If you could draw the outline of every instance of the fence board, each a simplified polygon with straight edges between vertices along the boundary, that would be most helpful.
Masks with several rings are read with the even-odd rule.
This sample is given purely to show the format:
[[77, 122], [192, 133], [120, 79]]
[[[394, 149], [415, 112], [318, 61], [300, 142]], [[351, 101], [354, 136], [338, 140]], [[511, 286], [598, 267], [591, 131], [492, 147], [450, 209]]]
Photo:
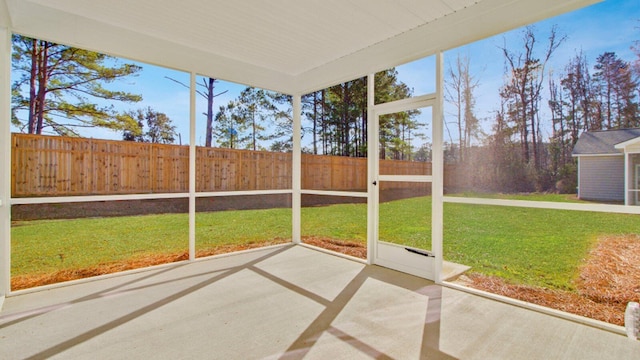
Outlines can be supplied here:
[[[189, 176], [189, 147], [185, 146], [106, 140], [23, 134], [12, 134], [12, 197], [59, 196], [188, 192]], [[196, 147], [196, 192], [223, 191], [291, 189], [292, 181], [291, 153], [287, 153]], [[367, 191], [367, 159], [346, 157], [302, 154], [302, 188], [317, 190], [356, 191]], [[380, 166], [382, 173], [403, 175], [416, 174], [426, 175], [431, 174], [431, 164], [406, 161], [382, 160]], [[386, 182], [385, 188], [400, 187], [404, 184]]]

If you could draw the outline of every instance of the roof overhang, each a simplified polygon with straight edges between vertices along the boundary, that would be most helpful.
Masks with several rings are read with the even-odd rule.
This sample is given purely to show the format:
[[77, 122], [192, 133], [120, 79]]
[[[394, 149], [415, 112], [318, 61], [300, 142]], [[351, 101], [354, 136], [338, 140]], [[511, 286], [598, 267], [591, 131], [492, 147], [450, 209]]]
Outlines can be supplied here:
[[626, 150], [627, 147], [635, 145], [640, 144], [640, 137], [636, 137], [636, 138], [631, 139], [621, 143], [617, 144], [613, 147], [617, 148], [615, 149]]
[[6, 1], [2, 0], [0, 0], [0, 27], [4, 28], [8, 28], [12, 26], [10, 26], [10, 21], [9, 12], [7, 6]]
[[606, 154], [608, 153], [604, 153], [602, 154], [572, 154], [572, 157], [611, 157], [624, 156], [624, 153], [612, 153]]
[[171, 0], [115, 0], [98, 2], [82, 0], [0, 0], [0, 25], [20, 34], [162, 66], [290, 94], [303, 94], [444, 51], [527, 24], [598, 2], [594, 0], [409, 0], [387, 1], [354, 0], [346, 1], [292, 1], [269, 2], [258, 0], [235, 1]]

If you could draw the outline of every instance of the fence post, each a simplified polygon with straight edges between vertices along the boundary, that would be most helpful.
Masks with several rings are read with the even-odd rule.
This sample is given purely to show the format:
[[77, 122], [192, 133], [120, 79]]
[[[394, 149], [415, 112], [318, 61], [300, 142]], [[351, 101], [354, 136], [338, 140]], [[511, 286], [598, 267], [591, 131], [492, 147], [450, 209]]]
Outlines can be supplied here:
[[155, 163], [155, 159], [154, 154], [156, 151], [156, 144], [151, 144], [151, 148], [149, 150], [149, 168], [148, 166], [149, 172], [148, 178], [150, 190], [152, 193], [157, 192], [158, 185], [155, 181], [157, 168]]
[[93, 144], [93, 139], [89, 137], [88, 144], [89, 167], [86, 173], [87, 187], [90, 193], [95, 193], [95, 182], [94, 180], [95, 176], [94, 174], [95, 170]]

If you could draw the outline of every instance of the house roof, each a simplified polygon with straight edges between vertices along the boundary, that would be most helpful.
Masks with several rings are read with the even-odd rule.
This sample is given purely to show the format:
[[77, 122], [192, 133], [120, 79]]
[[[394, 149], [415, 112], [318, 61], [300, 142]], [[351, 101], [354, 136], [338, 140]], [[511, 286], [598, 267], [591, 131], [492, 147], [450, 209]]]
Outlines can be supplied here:
[[619, 143], [616, 145], [615, 146], [616, 149], [622, 149], [626, 152], [628, 147], [633, 146], [639, 143], [640, 143], [640, 137], [636, 137], [626, 141]]
[[312, 0], [288, 0], [272, 1], [254, 0], [232, 1], [180, 0], [120, 0], [98, 1], [74, 0], [0, 0], [0, 26], [24, 35], [226, 80], [292, 94], [303, 94], [386, 69], [597, 2], [597, 0]]
[[601, 155], [622, 154], [622, 151], [615, 145], [640, 137], [640, 128], [633, 129], [625, 129], [609, 130], [584, 132], [579, 138], [572, 153], [574, 156], [589, 155]]

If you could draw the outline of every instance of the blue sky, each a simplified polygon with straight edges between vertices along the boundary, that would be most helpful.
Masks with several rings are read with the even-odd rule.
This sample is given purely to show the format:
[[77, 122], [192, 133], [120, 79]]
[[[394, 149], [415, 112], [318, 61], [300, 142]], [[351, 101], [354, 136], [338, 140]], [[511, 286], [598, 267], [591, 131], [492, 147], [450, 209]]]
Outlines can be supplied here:
[[[625, 61], [631, 62], [637, 59], [631, 48], [635, 41], [640, 40], [640, 2], [636, 0], [611, 0], [533, 24], [537, 34], [537, 48], [540, 54], [544, 51], [551, 28], [556, 24], [558, 34], [567, 36], [566, 42], [554, 53], [546, 69], [560, 74], [569, 60], [582, 50], [592, 70], [598, 55], [612, 51]], [[493, 116], [500, 103], [498, 91], [503, 84], [504, 60], [501, 48], [506, 44], [508, 48], [518, 52], [522, 47], [522, 34], [524, 27], [444, 52], [445, 70], [458, 56], [471, 58], [470, 72], [479, 82], [479, 88], [475, 91], [476, 103], [476, 116], [482, 120], [483, 127], [487, 130], [491, 128]], [[414, 88], [416, 95], [433, 92], [435, 84], [435, 58], [431, 57], [398, 67], [400, 79]], [[453, 121], [450, 117], [455, 108], [445, 103], [445, 122]], [[549, 112], [545, 105], [541, 109], [542, 119]], [[550, 129], [544, 129], [546, 137], [550, 135]], [[445, 131], [445, 141], [456, 140], [448, 138]]]
[[[597, 56], [606, 51], [614, 51], [623, 59], [630, 62], [637, 59], [630, 48], [636, 40], [640, 40], [640, 2], [636, 0], [611, 0], [534, 24], [538, 35], [538, 50], [543, 51], [549, 30], [553, 25], [557, 25], [559, 33], [567, 36], [567, 41], [557, 50], [548, 68], [561, 73], [565, 63], [579, 51], [583, 51], [592, 68]], [[478, 79], [480, 86], [475, 94], [477, 102], [477, 117], [484, 119], [483, 126], [490, 129], [490, 118], [499, 105], [498, 90], [503, 81], [504, 61], [500, 48], [506, 42], [507, 46], [516, 50], [520, 48], [522, 29], [517, 29], [500, 35], [445, 52], [445, 67], [459, 55], [469, 57], [471, 61], [471, 73]], [[181, 136], [182, 145], [189, 142], [189, 90], [164, 77], [168, 76], [188, 85], [190, 76], [186, 73], [162, 68], [141, 63], [143, 70], [139, 75], [115, 85], [120, 86], [131, 92], [143, 94], [143, 102], [124, 107], [131, 110], [148, 106], [169, 116]], [[397, 67], [400, 79], [414, 89], [414, 94], [418, 95], [433, 92], [435, 88], [435, 63], [434, 56]], [[235, 98], [246, 86], [220, 81], [216, 85], [217, 92], [229, 91], [215, 99], [215, 109]], [[202, 113], [206, 106], [203, 99], [198, 98], [197, 107], [197, 130], [196, 145], [204, 144], [204, 117]], [[121, 134], [106, 130], [93, 130], [82, 135], [98, 138], [121, 139]], [[451, 110], [451, 106], [445, 106], [445, 117]]]

